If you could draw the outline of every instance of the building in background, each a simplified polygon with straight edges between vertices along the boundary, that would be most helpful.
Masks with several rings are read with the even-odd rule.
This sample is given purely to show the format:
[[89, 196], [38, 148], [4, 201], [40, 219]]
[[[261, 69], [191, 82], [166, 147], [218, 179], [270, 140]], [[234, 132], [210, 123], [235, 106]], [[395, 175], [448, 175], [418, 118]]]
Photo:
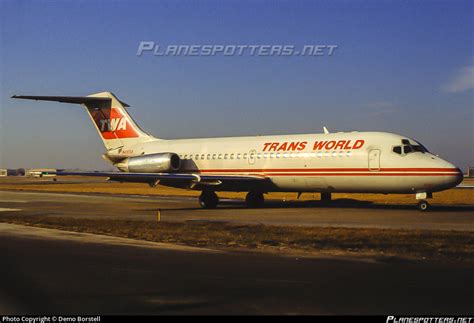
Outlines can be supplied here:
[[25, 176], [28, 177], [33, 177], [37, 178], [42, 177], [52, 177], [56, 176], [56, 169], [27, 169], [25, 172]]
[[471, 167], [468, 167], [467, 173], [467, 177], [474, 177], [474, 167], [470, 166]]

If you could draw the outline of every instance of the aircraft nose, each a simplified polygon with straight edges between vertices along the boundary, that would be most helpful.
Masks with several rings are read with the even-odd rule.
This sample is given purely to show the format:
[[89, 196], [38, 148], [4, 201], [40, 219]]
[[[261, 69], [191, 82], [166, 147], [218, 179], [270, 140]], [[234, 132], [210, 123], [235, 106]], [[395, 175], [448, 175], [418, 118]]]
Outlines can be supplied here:
[[458, 185], [462, 182], [464, 178], [464, 174], [463, 174], [462, 170], [456, 167], [457, 173], [455, 184], [452, 186], [456, 186]]
[[464, 178], [463, 172], [457, 167], [451, 163], [447, 161], [440, 159], [439, 158], [438, 164], [437, 162], [439, 168], [443, 169], [443, 172], [446, 172], [447, 176], [445, 176], [444, 185], [449, 188], [455, 187], [456, 186], [462, 182]]

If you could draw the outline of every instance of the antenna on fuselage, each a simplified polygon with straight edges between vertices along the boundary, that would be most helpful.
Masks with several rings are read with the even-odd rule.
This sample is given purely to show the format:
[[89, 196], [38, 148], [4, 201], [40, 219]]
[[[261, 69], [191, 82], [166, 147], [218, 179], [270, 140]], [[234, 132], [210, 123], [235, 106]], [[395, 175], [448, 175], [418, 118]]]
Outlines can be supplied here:
[[323, 127], [324, 134], [329, 134], [330, 133], [328, 129], [324, 126]]

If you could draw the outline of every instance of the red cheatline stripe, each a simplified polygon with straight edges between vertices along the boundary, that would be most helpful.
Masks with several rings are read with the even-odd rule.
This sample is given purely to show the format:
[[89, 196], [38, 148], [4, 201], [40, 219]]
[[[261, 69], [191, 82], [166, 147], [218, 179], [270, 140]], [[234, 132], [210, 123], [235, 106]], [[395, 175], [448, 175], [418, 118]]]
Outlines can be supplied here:
[[[294, 172], [315, 173], [319, 172], [323, 173], [336, 172], [367, 172], [371, 171], [367, 168], [299, 168], [293, 168], [285, 169], [280, 169], [202, 169], [198, 172], [205, 173], [273, 173], [284, 172], [282, 173]], [[425, 172], [440, 172], [452, 174], [457, 174], [459, 173], [458, 169], [454, 168], [382, 168], [377, 172], [418, 172], [416, 173]]]
[[[325, 176], [447, 176], [451, 177], [454, 176], [458, 176], [457, 174], [449, 173], [382, 173], [378, 172], [356, 173], [336, 173], [331, 173], [259, 173], [258, 175], [266, 176], [270, 177], [287, 176], [308, 176], [306, 177], [315, 176], [320, 176], [318, 177]], [[248, 174], [231, 174], [234, 175], [239, 175], [244, 176]], [[252, 173], [247, 175], [257, 175]], [[215, 175], [220, 175], [218, 174], [212, 174]]]
[[455, 176], [455, 174], [449, 173], [387, 173], [374, 172], [370, 173], [264, 173], [263, 175], [275, 177], [276, 176], [451, 176]]

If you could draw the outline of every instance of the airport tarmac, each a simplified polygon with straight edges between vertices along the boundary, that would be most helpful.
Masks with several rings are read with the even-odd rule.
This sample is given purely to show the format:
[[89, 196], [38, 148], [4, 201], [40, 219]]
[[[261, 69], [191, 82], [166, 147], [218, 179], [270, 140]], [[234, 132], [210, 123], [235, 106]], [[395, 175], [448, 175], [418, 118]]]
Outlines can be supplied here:
[[0, 270], [0, 313], [5, 314], [127, 314], [351, 314], [458, 315], [472, 313], [474, 274], [470, 266], [413, 261], [394, 260], [386, 262], [340, 258], [289, 257], [264, 254], [225, 252], [135, 241], [128, 239], [6, 224], [0, 225], [0, 248], [2, 259]]
[[201, 209], [194, 197], [127, 196], [117, 195], [48, 193], [42, 192], [0, 191], [0, 211], [4, 216], [12, 212], [16, 215], [61, 216], [80, 218], [91, 218], [156, 221], [158, 210], [161, 214], [161, 221], [179, 222], [194, 221], [213, 221], [233, 223], [297, 226], [324, 226], [360, 228], [448, 230], [474, 231], [474, 206], [457, 206], [453, 205], [435, 206], [428, 212], [421, 212], [409, 205], [386, 205], [360, 201], [340, 201], [329, 205], [316, 201], [287, 202], [279, 201], [268, 201], [263, 209], [245, 209], [243, 202], [238, 200], [223, 200], [219, 207], [213, 210]]
[[[0, 267], [0, 313], [103, 314], [395, 314], [451, 314], [472, 313], [474, 273], [470, 264], [372, 257], [358, 258], [318, 256], [291, 256], [287, 254], [222, 251], [91, 234], [0, 223], [0, 250], [3, 261]], [[262, 209], [246, 209], [242, 200], [223, 199], [219, 207], [213, 210], [201, 209], [194, 197], [127, 195], [17, 191], [0, 191], [0, 216], [66, 217], [88, 219], [156, 221], [159, 209], [162, 222], [213, 222], [294, 226], [443, 230], [474, 231], [474, 205], [434, 205], [431, 211], [422, 213], [410, 205], [388, 205], [359, 201], [337, 201], [330, 205], [315, 201], [268, 201]]]

